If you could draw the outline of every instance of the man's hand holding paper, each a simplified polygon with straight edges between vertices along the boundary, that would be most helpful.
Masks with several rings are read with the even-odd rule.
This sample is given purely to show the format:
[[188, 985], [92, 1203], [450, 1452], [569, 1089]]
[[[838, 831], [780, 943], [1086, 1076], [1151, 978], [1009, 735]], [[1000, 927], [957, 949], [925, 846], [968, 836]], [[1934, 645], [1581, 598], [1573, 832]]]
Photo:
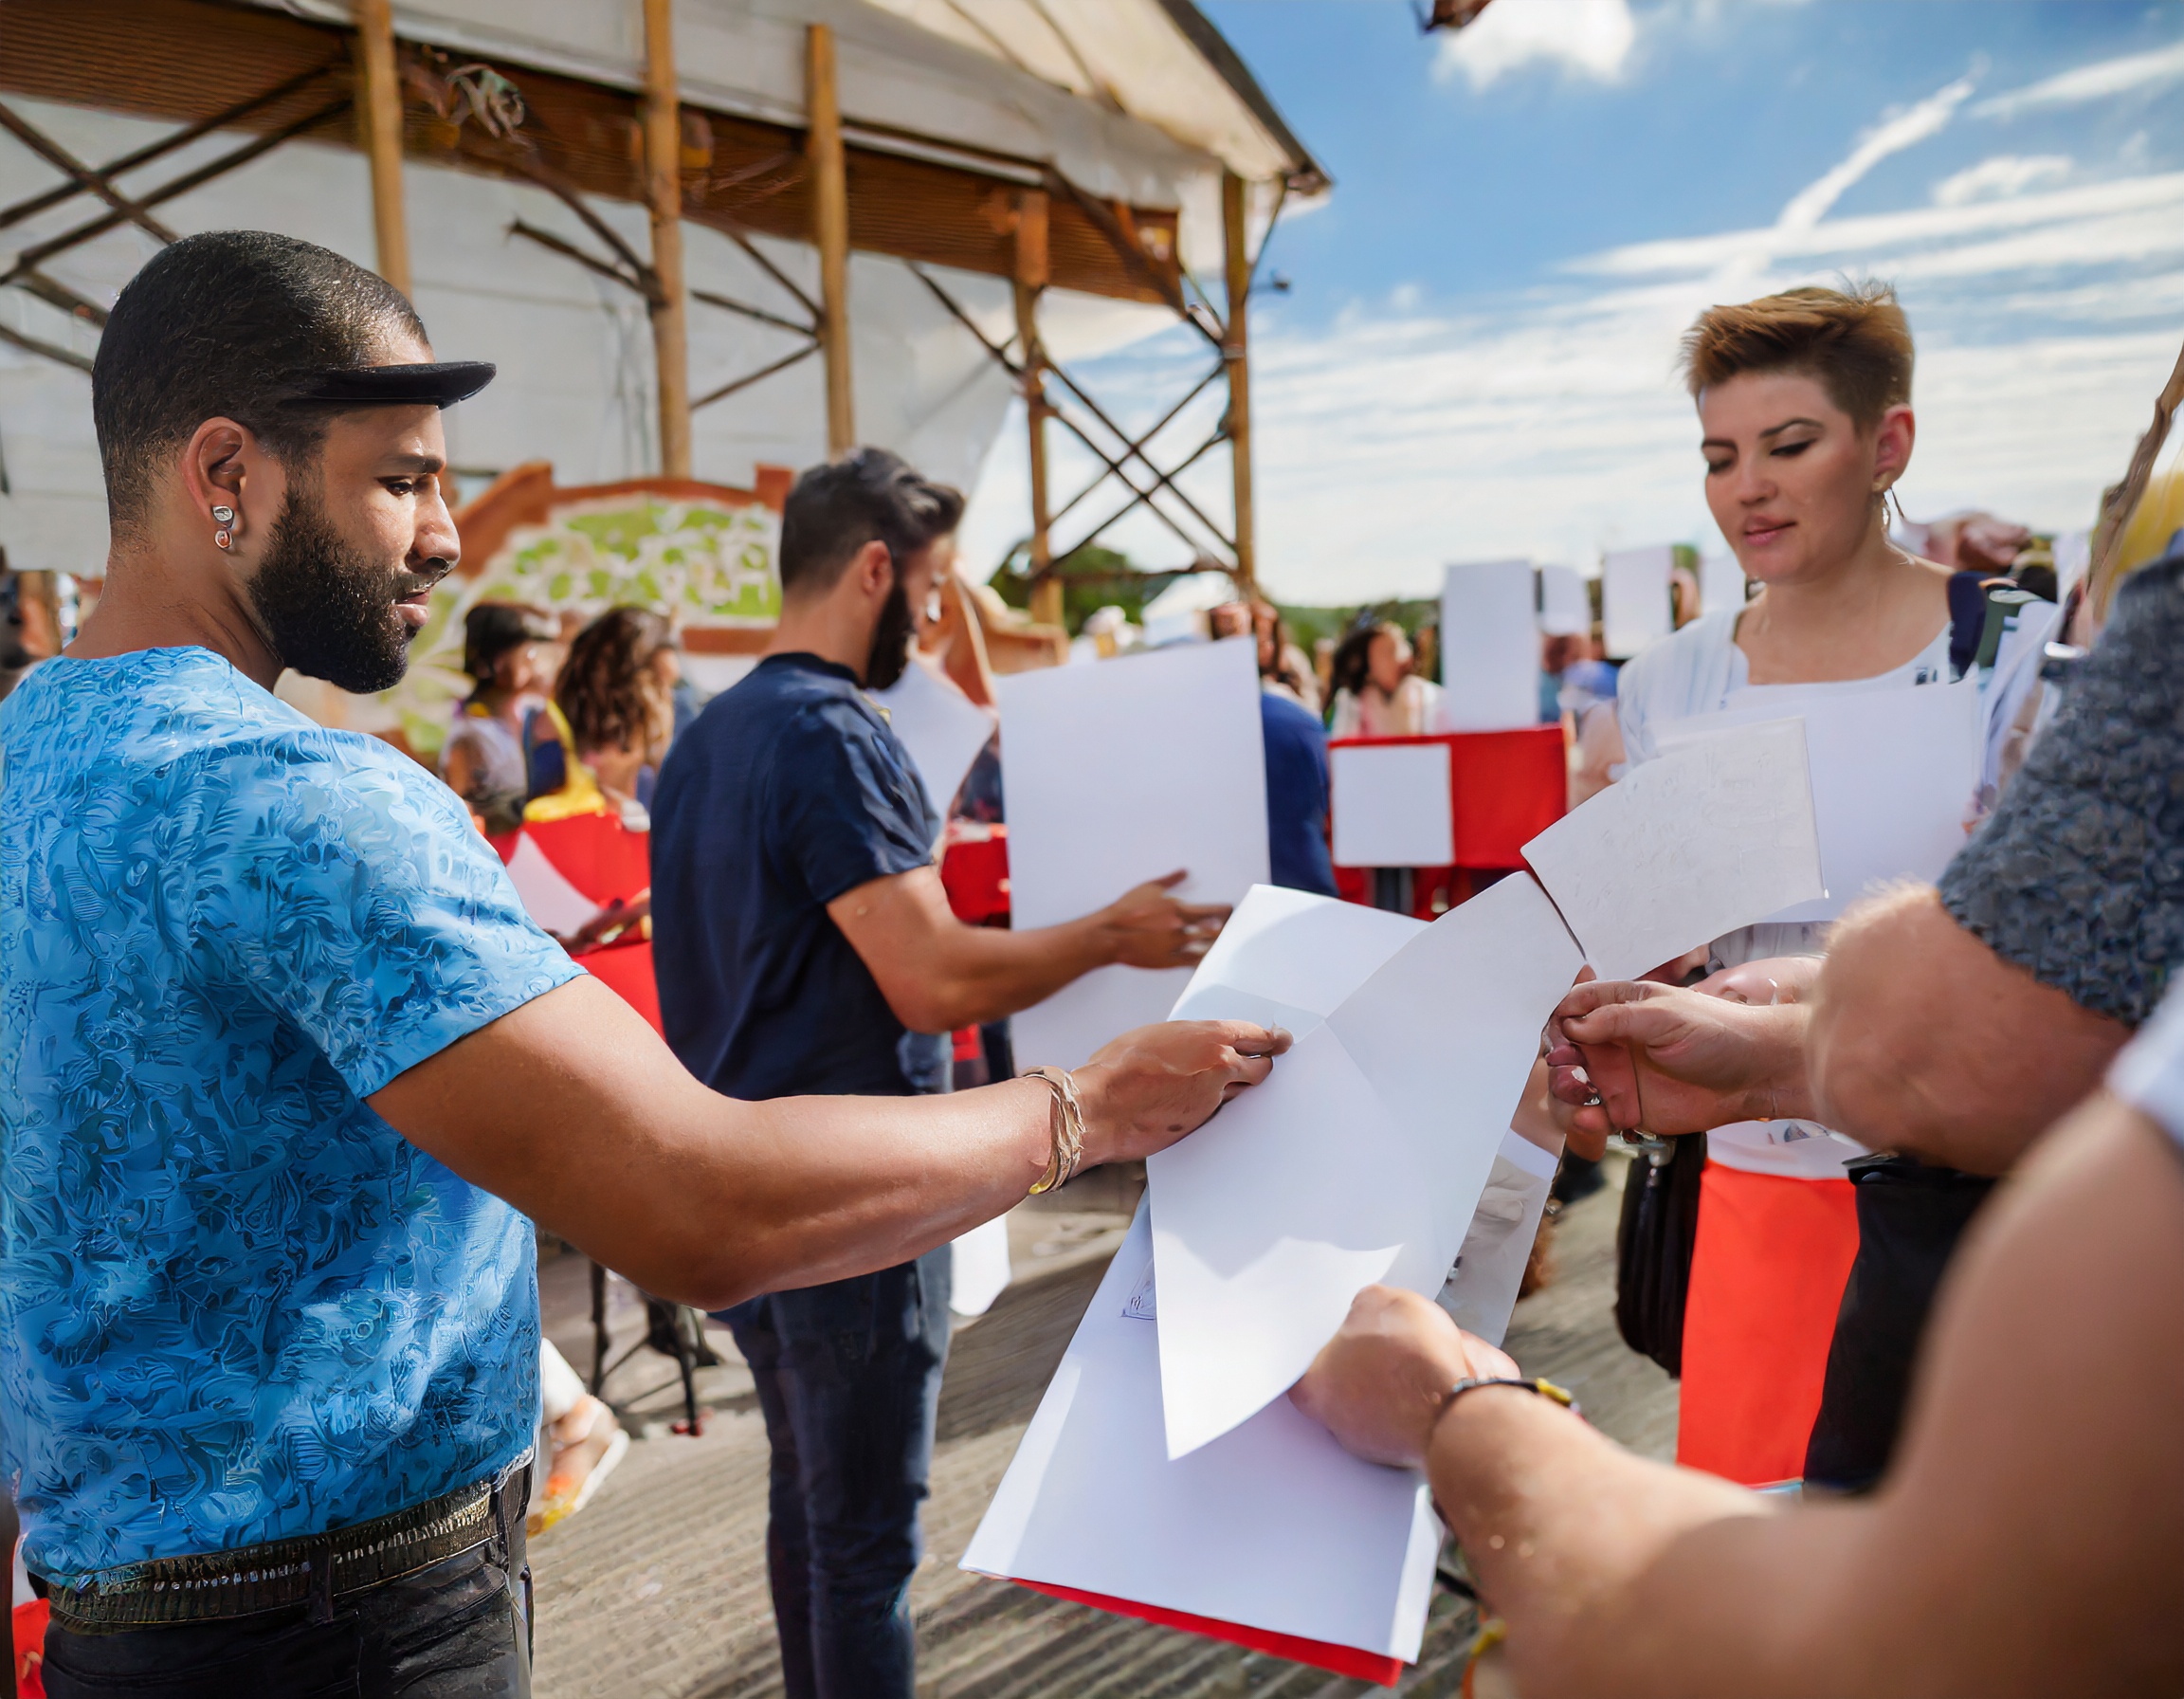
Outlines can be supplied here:
[[1663, 1137], [1698, 1132], [1741, 1121], [1808, 1115], [1803, 1039], [1811, 1010], [1797, 1004], [1744, 1004], [1700, 988], [1681, 989], [1649, 982], [1592, 981], [1573, 987], [1549, 1022], [1551, 1086], [1558, 1100], [1578, 1106], [1573, 1122], [1588, 1130], [1642, 1131]]

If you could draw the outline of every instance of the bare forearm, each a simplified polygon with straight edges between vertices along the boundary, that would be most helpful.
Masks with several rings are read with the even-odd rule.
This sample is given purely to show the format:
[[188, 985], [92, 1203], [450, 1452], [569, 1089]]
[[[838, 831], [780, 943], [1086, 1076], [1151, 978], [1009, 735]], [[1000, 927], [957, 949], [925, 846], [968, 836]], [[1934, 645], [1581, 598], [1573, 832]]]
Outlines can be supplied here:
[[1718, 1479], [1631, 1456], [1561, 1409], [1523, 1392], [1490, 1390], [1466, 1395], [1436, 1432], [1429, 1465], [1435, 1495], [1493, 1609], [1509, 1626], [1509, 1653], [1520, 1688], [1532, 1699], [1724, 1695], [1860, 1690], [1831, 1678], [1847, 1672], [1825, 1643], [1813, 1646], [1811, 1598], [1827, 1569], [1825, 1516], [1774, 1514], [1765, 1500]]
[[941, 933], [928, 971], [906, 996], [916, 1000], [917, 1022], [897, 1011], [914, 1030], [938, 1032], [1002, 1019], [1044, 1000], [1084, 974], [1116, 960], [1117, 944], [1097, 918], [1090, 916], [1058, 925], [1024, 931], [957, 925]]

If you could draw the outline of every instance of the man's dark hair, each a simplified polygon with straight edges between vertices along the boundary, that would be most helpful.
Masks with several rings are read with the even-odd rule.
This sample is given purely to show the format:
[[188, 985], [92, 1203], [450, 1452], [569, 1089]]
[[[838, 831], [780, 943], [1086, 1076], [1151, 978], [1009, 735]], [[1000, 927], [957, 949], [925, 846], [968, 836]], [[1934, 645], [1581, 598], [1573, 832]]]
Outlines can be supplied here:
[[784, 592], [830, 589], [863, 545], [875, 539], [886, 543], [898, 571], [914, 556], [957, 528], [966, 503], [960, 491], [924, 479], [898, 456], [883, 449], [863, 447], [801, 474], [787, 499], [782, 524], [778, 569]]
[[220, 231], [186, 237], [156, 253], [121, 291], [102, 335], [93, 372], [93, 416], [104, 468], [111, 524], [118, 537], [138, 527], [148, 507], [157, 459], [186, 442], [205, 419], [225, 415], [247, 427], [276, 458], [292, 466], [315, 453], [323, 442], [330, 410], [282, 404], [303, 373], [373, 364], [394, 336], [425, 337], [424, 326], [408, 300], [384, 280], [327, 248], [264, 231]]

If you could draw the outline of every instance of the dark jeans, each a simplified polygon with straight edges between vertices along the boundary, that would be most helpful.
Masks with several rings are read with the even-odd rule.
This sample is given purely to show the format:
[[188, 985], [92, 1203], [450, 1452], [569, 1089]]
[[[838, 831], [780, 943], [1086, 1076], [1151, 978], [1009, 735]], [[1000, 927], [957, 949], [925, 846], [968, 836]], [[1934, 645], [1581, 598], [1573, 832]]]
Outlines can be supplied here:
[[772, 1448], [768, 1560], [787, 1699], [912, 1699], [915, 1653], [906, 1596], [920, 1552], [919, 1507], [925, 1496], [940, 1382], [949, 1342], [950, 1250], [944, 1246], [915, 1261], [873, 1274], [763, 1297], [721, 1313], [753, 1373]]
[[531, 1581], [518, 1520], [505, 1557], [494, 1543], [450, 1558], [403, 1579], [336, 1599], [331, 1621], [313, 1622], [306, 1604], [229, 1620], [92, 1634], [73, 1633], [55, 1622], [46, 1632], [44, 1680], [50, 1699], [241, 1699], [245, 1695], [280, 1695], [282, 1699], [526, 1699], [530, 1692]]

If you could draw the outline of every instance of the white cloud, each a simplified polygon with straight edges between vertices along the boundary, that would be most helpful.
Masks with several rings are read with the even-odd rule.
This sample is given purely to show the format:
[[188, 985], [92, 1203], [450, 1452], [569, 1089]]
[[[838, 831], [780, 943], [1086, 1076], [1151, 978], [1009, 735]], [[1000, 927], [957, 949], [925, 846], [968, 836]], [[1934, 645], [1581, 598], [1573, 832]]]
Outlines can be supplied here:
[[1931, 196], [1938, 206], [1954, 207], [1983, 199], [2016, 196], [2034, 185], [2068, 176], [2074, 162], [2069, 156], [2056, 155], [1993, 155], [1936, 183]]
[[2011, 119], [2026, 111], [2087, 104], [2137, 90], [2184, 80], [2184, 40], [2170, 46], [2087, 64], [1980, 102], [1971, 110], [1975, 117]]
[[1815, 227], [1845, 192], [1883, 160], [1934, 136], [1946, 127], [1956, 107], [1973, 92], [1972, 80], [1959, 79], [1908, 108], [1886, 116], [1882, 122], [1864, 133], [1848, 156], [1792, 198], [1777, 217], [1776, 230], [1804, 230]]
[[1559, 66], [1566, 72], [1611, 83], [1619, 79], [1636, 40], [1636, 24], [1627, 0], [1496, 0], [1473, 24], [1442, 39], [1434, 65], [1435, 78], [1445, 81], [1462, 73], [1475, 89], [1483, 89], [1505, 75], [1537, 62]]

